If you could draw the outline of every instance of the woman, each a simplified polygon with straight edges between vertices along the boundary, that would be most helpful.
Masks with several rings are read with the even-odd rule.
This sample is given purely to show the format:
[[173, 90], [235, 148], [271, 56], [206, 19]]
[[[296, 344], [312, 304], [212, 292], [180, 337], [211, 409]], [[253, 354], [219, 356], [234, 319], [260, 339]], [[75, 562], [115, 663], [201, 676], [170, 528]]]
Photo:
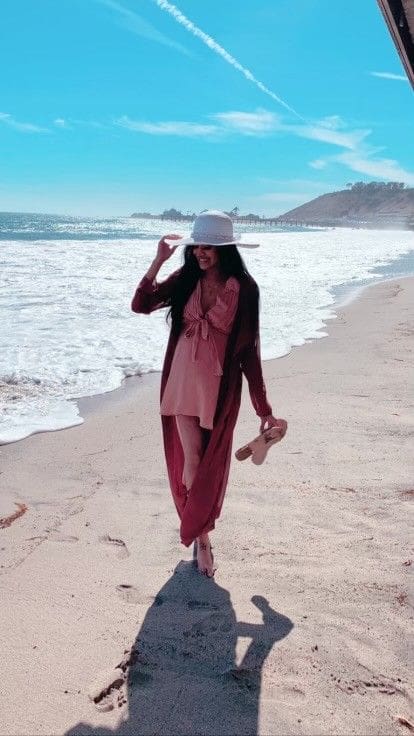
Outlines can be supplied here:
[[[243, 372], [247, 378], [252, 403], [257, 415], [261, 418], [260, 432], [275, 426], [283, 438], [287, 426], [285, 421], [274, 417], [266, 396], [261, 367], [259, 332], [259, 290], [241, 258], [237, 248], [238, 238], [234, 238], [231, 218], [222, 212], [211, 210], [201, 213], [195, 220], [191, 236], [185, 240], [176, 235], [164, 236], [159, 242], [156, 257], [138, 286], [131, 305], [134, 312], [147, 314], [157, 309], [168, 307], [171, 327], [161, 378], [161, 412], [165, 455], [172, 494], [181, 523], [181, 540], [186, 547], [196, 540], [198, 569], [209, 577], [213, 577], [215, 569], [209, 536], [220, 514], [229, 474], [233, 433], [240, 406]], [[184, 265], [159, 284], [155, 279], [158, 271], [178, 247], [174, 242], [179, 239], [185, 247]], [[239, 243], [240, 247], [257, 247], [250, 245]]]

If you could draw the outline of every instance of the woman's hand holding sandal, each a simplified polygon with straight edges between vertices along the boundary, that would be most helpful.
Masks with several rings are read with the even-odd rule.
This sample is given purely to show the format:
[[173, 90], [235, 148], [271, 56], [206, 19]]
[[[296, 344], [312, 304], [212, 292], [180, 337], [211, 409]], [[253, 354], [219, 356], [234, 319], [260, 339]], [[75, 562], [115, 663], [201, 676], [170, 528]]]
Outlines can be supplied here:
[[275, 418], [272, 414], [261, 418], [260, 432], [259, 436], [238, 450], [235, 454], [236, 458], [241, 461], [251, 457], [254, 464], [258, 465], [262, 464], [266, 456], [268, 449], [274, 444], [278, 442], [285, 436], [287, 429], [287, 421], [281, 418]]

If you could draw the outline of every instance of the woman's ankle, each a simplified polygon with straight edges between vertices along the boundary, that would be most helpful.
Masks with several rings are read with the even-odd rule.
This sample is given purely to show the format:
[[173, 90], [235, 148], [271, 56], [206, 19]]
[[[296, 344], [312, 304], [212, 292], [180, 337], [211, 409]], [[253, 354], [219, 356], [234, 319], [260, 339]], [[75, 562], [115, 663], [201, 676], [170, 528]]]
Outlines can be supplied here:
[[208, 533], [204, 534], [201, 534], [197, 539], [198, 546], [202, 549], [208, 548], [210, 545], [210, 541]]

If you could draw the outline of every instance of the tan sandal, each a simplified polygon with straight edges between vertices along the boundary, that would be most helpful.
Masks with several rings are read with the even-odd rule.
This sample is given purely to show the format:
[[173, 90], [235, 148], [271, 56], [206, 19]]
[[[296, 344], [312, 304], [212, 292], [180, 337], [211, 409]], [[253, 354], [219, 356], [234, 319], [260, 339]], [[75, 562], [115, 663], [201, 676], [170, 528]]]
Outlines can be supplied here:
[[272, 445], [278, 442], [282, 439], [280, 427], [272, 427], [265, 431], [250, 442], [236, 451], [235, 456], [240, 462], [251, 456], [253, 464], [258, 465], [263, 464], [268, 451]]

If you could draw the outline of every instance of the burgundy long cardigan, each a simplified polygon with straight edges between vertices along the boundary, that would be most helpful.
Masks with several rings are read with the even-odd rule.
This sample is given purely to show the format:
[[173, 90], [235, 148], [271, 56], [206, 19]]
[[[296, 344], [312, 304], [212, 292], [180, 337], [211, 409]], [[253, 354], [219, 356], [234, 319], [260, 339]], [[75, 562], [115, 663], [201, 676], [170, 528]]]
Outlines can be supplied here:
[[[166, 463], [172, 495], [181, 523], [180, 532], [182, 544], [189, 546], [201, 534], [212, 530], [220, 514], [229, 475], [233, 434], [241, 402], [242, 372], [246, 376], [252, 403], [256, 414], [260, 417], [272, 414], [272, 409], [267, 400], [261, 365], [259, 327], [259, 289], [253, 278], [249, 276], [240, 281], [239, 301], [232, 329], [228, 339], [213, 426], [195, 478], [189, 493], [182, 482], [184, 456], [174, 416], [161, 416]], [[131, 307], [134, 312], [147, 314], [170, 305], [171, 296], [180, 268], [161, 283], [144, 278], [140, 282], [133, 297]], [[178, 338], [171, 330], [166, 350], [161, 379], [160, 398], [162, 398], [170, 370]]]

